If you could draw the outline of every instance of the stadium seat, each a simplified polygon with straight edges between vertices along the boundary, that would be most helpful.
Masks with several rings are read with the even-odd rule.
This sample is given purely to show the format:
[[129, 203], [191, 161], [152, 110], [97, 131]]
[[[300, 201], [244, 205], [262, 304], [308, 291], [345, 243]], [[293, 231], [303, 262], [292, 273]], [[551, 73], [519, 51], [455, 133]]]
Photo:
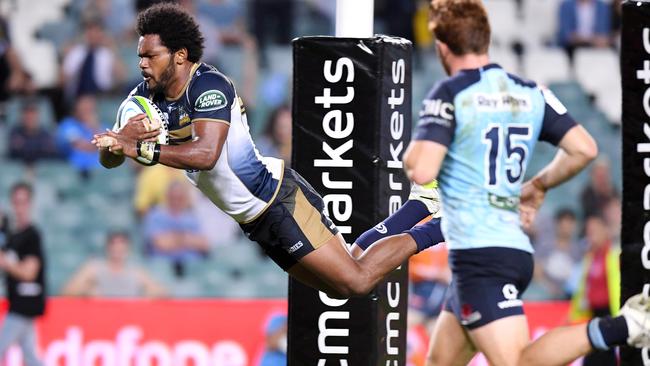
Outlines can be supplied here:
[[266, 50], [267, 53], [269, 70], [274, 72], [278, 72], [290, 77], [292, 76], [293, 68], [292, 49], [290, 45], [270, 45]]
[[491, 61], [497, 63], [502, 67], [508, 72], [518, 74], [519, 72], [519, 66], [518, 61], [516, 56], [509, 47], [492, 47], [489, 54]]
[[575, 71], [577, 79], [586, 91], [595, 95], [597, 106], [606, 113], [610, 121], [620, 123], [620, 115], [622, 110], [620, 89], [621, 81], [619, 62], [618, 57], [614, 51], [610, 49], [591, 49], [586, 48], [577, 50], [575, 56]]
[[243, 70], [241, 66], [244, 64], [244, 54], [240, 47], [230, 46], [225, 46], [220, 49], [218, 62], [218, 66], [220, 70], [231, 77], [235, 83], [236, 86], [241, 85], [243, 78]]
[[165, 286], [169, 286], [171, 284], [175, 281], [175, 277], [171, 263], [168, 259], [159, 257], [148, 257], [141, 260], [140, 264], [158, 281]]
[[555, 82], [565, 81], [570, 79], [570, 68], [568, 58], [563, 50], [556, 48], [532, 48], [526, 52], [524, 59], [524, 76], [541, 84], [546, 85]]
[[36, 179], [46, 181], [50, 184], [58, 188], [64, 188], [67, 186], [81, 184], [79, 173], [70, 165], [66, 162], [62, 161], [42, 161], [36, 163], [35, 167]]
[[12, 37], [12, 42], [15, 46], [27, 71], [32, 75], [32, 79], [37, 87], [51, 87], [57, 82], [58, 74], [57, 63], [58, 50], [53, 42], [35, 38], [33, 33], [39, 33], [42, 26], [48, 23], [63, 20], [65, 3], [69, 0], [34, 0], [26, 2], [16, 2], [12, 12], [12, 16], [8, 18], [8, 23]]
[[493, 0], [484, 0], [483, 2], [487, 10], [492, 31], [492, 36], [495, 46], [508, 46], [514, 41], [519, 39], [521, 26], [517, 12], [515, 1]]
[[[523, 0], [523, 12], [524, 20], [522, 26], [519, 30], [525, 36], [520, 40], [529, 48], [539, 47], [551, 43], [554, 45], [557, 31], [557, 20], [559, 12], [559, 5], [562, 0]], [[505, 2], [514, 2], [506, 0]]]
[[[99, 118], [100, 123], [106, 128], [112, 128], [115, 122], [117, 111], [122, 101], [126, 95], [122, 96], [112, 97], [103, 96], [97, 99], [97, 110]], [[136, 70], [138, 68], [132, 67]]]
[[588, 96], [580, 85], [574, 81], [565, 81], [563, 82], [557, 82], [549, 83], [548, 87], [552, 90], [557, 97], [563, 102], [570, 112], [575, 118], [582, 111], [589, 111], [591, 107]]
[[595, 95], [596, 99], [595, 102], [597, 107], [606, 115], [609, 122], [615, 124], [620, 125], [622, 120], [622, 90], [620, 86], [617, 82], [620, 82], [620, 77], [618, 78], [614, 75], [612, 75], [612, 84], [608, 87], [599, 88]]
[[0, 195], [0, 200], [4, 198], [5, 194], [12, 185], [19, 181], [24, 180], [28, 178], [27, 171], [22, 163], [11, 160], [6, 160], [0, 159], [0, 166], [2, 166], [2, 174], [0, 174]]

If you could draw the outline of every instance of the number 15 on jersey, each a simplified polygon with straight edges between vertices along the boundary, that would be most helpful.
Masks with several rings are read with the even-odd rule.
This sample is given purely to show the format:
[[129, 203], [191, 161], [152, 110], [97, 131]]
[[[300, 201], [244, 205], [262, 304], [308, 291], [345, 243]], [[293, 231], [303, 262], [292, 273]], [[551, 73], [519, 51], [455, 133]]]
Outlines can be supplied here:
[[[488, 187], [495, 187], [502, 183], [505, 178], [507, 184], [515, 184], [520, 183], [523, 178], [527, 163], [526, 160], [529, 155], [529, 147], [528, 143], [532, 137], [532, 132], [530, 126], [521, 124], [504, 126], [494, 123], [492, 123], [483, 131], [482, 138], [483, 143], [487, 145], [485, 156], [486, 171], [485, 178], [485, 182]], [[505, 176], [500, 176], [501, 169], [502, 164], [505, 168], [503, 171]]]

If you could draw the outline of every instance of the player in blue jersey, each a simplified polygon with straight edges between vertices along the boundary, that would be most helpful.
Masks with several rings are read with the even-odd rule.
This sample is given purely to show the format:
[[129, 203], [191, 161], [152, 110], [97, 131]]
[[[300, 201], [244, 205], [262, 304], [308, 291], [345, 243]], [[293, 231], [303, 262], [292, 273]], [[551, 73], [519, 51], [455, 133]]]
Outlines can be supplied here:
[[[203, 48], [203, 38], [194, 19], [179, 6], [165, 4], [152, 7], [139, 14], [137, 22], [139, 66], [144, 80], [131, 94], [143, 96], [154, 102], [167, 117], [171, 144], [162, 146], [152, 141], [158, 132], [146, 133], [140, 121], [145, 115], [134, 116], [119, 132], [106, 132], [118, 142], [109, 149], [100, 148], [100, 162], [108, 168], [120, 165], [126, 156], [133, 158], [146, 154], [156, 162], [186, 171], [186, 175], [195, 186], [218, 207], [235, 219], [250, 239], [256, 241], [277, 264], [301, 282], [338, 297], [360, 296], [366, 294], [388, 273], [400, 265], [411, 255], [442, 240], [437, 219], [418, 227], [402, 232], [404, 226], [391, 226], [389, 233], [398, 234], [381, 240], [357, 258], [352, 257], [341, 234], [326, 214], [323, 200], [298, 173], [284, 166], [282, 160], [260, 156], [250, 136], [244, 106], [229, 78], [212, 66], [200, 62]], [[400, 213], [410, 217], [423, 217], [430, 213], [419, 201], [410, 201]]]
[[[443, 233], [450, 251], [449, 260], [453, 275], [444, 310], [436, 323], [430, 350], [429, 365], [465, 365], [477, 351], [482, 351], [492, 365], [564, 365], [594, 349], [604, 349], [627, 344], [638, 347], [649, 346], [650, 302], [639, 295], [632, 297], [623, 308], [619, 317], [594, 318], [587, 324], [558, 328], [531, 343], [520, 296], [530, 282], [533, 271], [532, 245], [521, 227], [531, 223], [548, 190], [569, 179], [583, 169], [597, 154], [597, 146], [587, 131], [573, 120], [563, 105], [548, 89], [510, 74], [488, 60], [490, 27], [485, 10], [480, 0], [431, 0], [429, 28], [435, 36], [438, 55], [449, 77], [436, 85], [424, 100], [416, 133], [404, 156], [405, 168], [410, 179], [422, 185], [436, 178], [440, 186], [444, 218], [442, 222]], [[538, 139], [558, 146], [559, 150], [554, 160], [527, 182], [523, 182], [527, 165]]]

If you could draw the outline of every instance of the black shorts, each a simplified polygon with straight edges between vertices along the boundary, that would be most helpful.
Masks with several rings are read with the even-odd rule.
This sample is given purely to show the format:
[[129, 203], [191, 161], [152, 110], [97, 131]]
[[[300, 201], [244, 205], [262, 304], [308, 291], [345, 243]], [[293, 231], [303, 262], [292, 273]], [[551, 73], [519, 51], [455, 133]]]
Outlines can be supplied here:
[[534, 264], [532, 254], [525, 251], [509, 248], [491, 247], [487, 248], [460, 250], [451, 250], [449, 254], [449, 261], [452, 272], [452, 280], [446, 295], [445, 310], [453, 312], [463, 326], [471, 330], [505, 317], [524, 314], [521, 296], [529, 284], [532, 278]]
[[322, 197], [298, 173], [291, 169], [285, 169], [282, 183], [275, 199], [262, 215], [252, 222], [239, 225], [251, 240], [255, 241], [261, 246], [268, 256], [272, 259], [285, 271], [294, 265], [303, 257], [324, 244], [338, 233], [338, 229], [324, 212], [324, 203]]

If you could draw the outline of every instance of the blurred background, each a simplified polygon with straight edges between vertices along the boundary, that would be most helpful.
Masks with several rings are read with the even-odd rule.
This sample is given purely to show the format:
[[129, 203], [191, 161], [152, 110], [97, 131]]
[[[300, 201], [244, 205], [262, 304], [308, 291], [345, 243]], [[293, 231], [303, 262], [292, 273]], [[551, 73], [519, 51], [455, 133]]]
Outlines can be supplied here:
[[[93, 133], [112, 127], [118, 105], [141, 79], [136, 50], [135, 15], [155, 0], [1, 0], [0, 9], [0, 217], [9, 215], [9, 187], [21, 180], [34, 185], [34, 220], [42, 235], [47, 261], [46, 274], [49, 295], [110, 297], [225, 298], [287, 298], [287, 276], [242, 235], [237, 225], [188, 185], [181, 172], [161, 166], [145, 168], [132, 162], [109, 171], [99, 167], [96, 151], [89, 141]], [[591, 167], [568, 183], [550, 192], [531, 235], [537, 252], [535, 279], [524, 297], [530, 300], [569, 300], [584, 283], [585, 254], [618, 246], [620, 222], [621, 152], [620, 124], [621, 98], [618, 58], [618, 36], [620, 29], [620, 0], [484, 0], [492, 25], [491, 58], [510, 71], [551, 88], [573, 116], [597, 139], [602, 154]], [[246, 107], [252, 134], [262, 154], [291, 159], [291, 111], [292, 53], [290, 40], [303, 35], [333, 35], [336, 0], [179, 0], [197, 18], [207, 43], [203, 61], [214, 65], [233, 79]], [[428, 2], [423, 0], [375, 0], [375, 33], [405, 37], [413, 42], [413, 116], [417, 116], [421, 100], [434, 83], [445, 77], [427, 28]], [[411, 324], [424, 327], [434, 320], [449, 277], [444, 246], [415, 258], [411, 268]], [[552, 146], [539, 143], [528, 169], [529, 176], [544, 166], [556, 152]], [[106, 286], [101, 280], [105, 267], [119, 268], [123, 286]]]

